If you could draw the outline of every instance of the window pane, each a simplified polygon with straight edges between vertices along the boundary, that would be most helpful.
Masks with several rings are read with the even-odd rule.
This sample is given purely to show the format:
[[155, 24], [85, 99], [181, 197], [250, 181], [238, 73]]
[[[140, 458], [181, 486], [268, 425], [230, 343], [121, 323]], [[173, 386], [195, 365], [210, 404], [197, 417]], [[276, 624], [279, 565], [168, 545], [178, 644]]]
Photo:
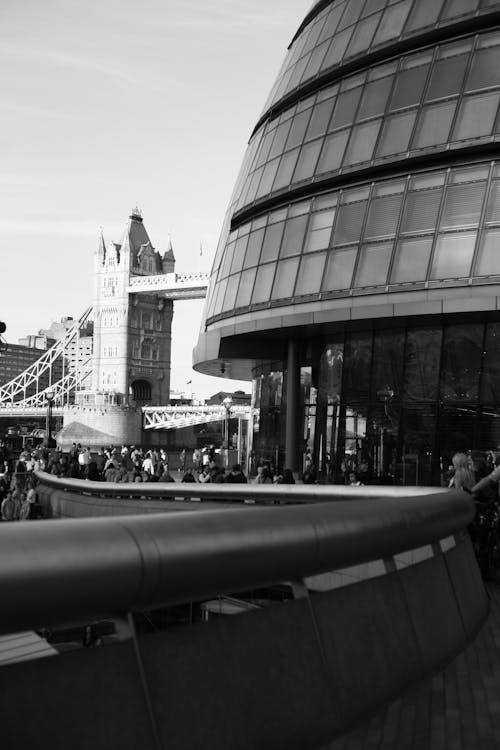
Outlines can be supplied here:
[[236, 307], [245, 307], [250, 304], [250, 301], [256, 273], [256, 268], [253, 268], [242, 273], [235, 304]]
[[286, 150], [302, 144], [311, 113], [311, 109], [307, 109], [294, 117], [287, 141], [286, 146]]
[[432, 237], [427, 238], [402, 240], [398, 244], [391, 276], [391, 283], [399, 283], [423, 281], [426, 279], [427, 271], [432, 245]]
[[393, 76], [389, 76], [384, 78], [370, 82], [365, 87], [358, 114], [358, 120], [377, 115], [383, 114], [385, 110], [388, 96], [392, 86]]
[[308, 234], [304, 248], [304, 253], [313, 252], [317, 250], [327, 248], [329, 244], [335, 212], [334, 210], [317, 213], [312, 215], [308, 230]]
[[406, 32], [411, 31], [435, 24], [439, 16], [442, 4], [442, 0], [419, 0], [415, 2], [414, 7], [406, 28]]
[[437, 61], [433, 68], [430, 81], [426, 95], [426, 100], [430, 100], [457, 94], [460, 92], [463, 78], [469, 55], [466, 54]]
[[440, 204], [442, 191], [442, 187], [434, 189], [424, 190], [408, 194], [405, 205], [401, 228], [401, 233], [414, 233], [431, 230], [435, 230]]
[[250, 234], [244, 264], [244, 269], [254, 265], [257, 265], [260, 253], [260, 251], [265, 230], [262, 228], [255, 231]]
[[272, 294], [272, 299], [280, 299], [292, 297], [294, 288], [297, 270], [299, 264], [300, 258], [296, 257], [278, 262]]
[[293, 178], [294, 182], [309, 178], [314, 174], [315, 169], [320, 149], [322, 144], [322, 139], [310, 142], [302, 147]]
[[329, 291], [345, 289], [350, 289], [352, 277], [357, 254], [357, 247], [350, 247], [348, 248], [336, 249], [331, 251], [328, 256], [326, 272], [325, 278], [323, 284], [323, 291]]
[[428, 64], [400, 72], [397, 76], [389, 108], [390, 111], [420, 103], [429, 67]]
[[[481, 379], [481, 401], [484, 403], [500, 403], [500, 323], [487, 323], [485, 348], [483, 362], [483, 376]], [[493, 445], [500, 443], [498, 439]]]
[[444, 235], [438, 236], [431, 270], [430, 279], [437, 279], [469, 277], [476, 236], [475, 232], [463, 233]]
[[284, 145], [286, 141], [291, 124], [291, 120], [287, 120], [276, 128], [275, 135], [271, 148], [269, 156], [270, 160], [271, 159], [281, 154], [284, 149]]
[[491, 87], [500, 85], [500, 46], [477, 51], [474, 55], [471, 68], [468, 77], [465, 90], [470, 91], [477, 89]]
[[304, 256], [302, 257], [295, 290], [295, 296], [304, 294], [319, 293], [321, 285], [326, 253], [317, 254]]
[[229, 277], [224, 301], [222, 311], [227, 311], [233, 309], [235, 305], [236, 294], [237, 292], [239, 280], [239, 274]]
[[364, 0], [349, 0], [346, 9], [338, 26], [339, 31], [349, 26], [358, 20], [362, 7], [364, 4]]
[[442, 328], [431, 328], [408, 329], [406, 338], [403, 395], [405, 400], [435, 400], [438, 395], [442, 334]]
[[338, 64], [343, 57], [351, 36], [352, 34], [352, 28], [349, 28], [335, 35], [330, 44], [330, 47], [320, 69], [325, 70], [334, 65]]
[[445, 326], [444, 335], [441, 371], [441, 397], [445, 400], [476, 400], [478, 396], [478, 387], [480, 376], [484, 331], [484, 326], [480, 324], [469, 324], [465, 325]]
[[361, 201], [361, 202], [344, 205], [340, 207], [334, 235], [333, 245], [355, 241], [359, 241], [362, 229], [363, 220], [367, 205], [367, 201]]
[[278, 256], [284, 226], [284, 222], [281, 222], [267, 226], [260, 259], [260, 263], [276, 259]]
[[455, 101], [432, 105], [423, 108], [419, 119], [415, 136], [413, 140], [413, 148], [423, 148], [432, 145], [444, 143], [448, 140], [448, 136], [452, 120], [456, 105]]
[[474, 275], [478, 276], [495, 275], [500, 275], [500, 229], [484, 231], [481, 239], [477, 261]]
[[284, 235], [282, 243], [280, 257], [284, 257], [294, 255], [300, 253], [302, 246], [308, 219], [308, 215], [306, 213], [305, 215], [299, 216], [289, 219], [286, 223]]
[[289, 185], [291, 181], [292, 176], [300, 149], [297, 148], [282, 156], [280, 163], [272, 189], [273, 191]]
[[327, 100], [314, 107], [310, 122], [309, 123], [306, 136], [309, 139], [315, 138], [325, 133], [327, 129], [333, 106], [332, 100]]
[[336, 106], [330, 125], [330, 130], [332, 130], [349, 125], [353, 122], [355, 113], [357, 109], [362, 89], [362, 87], [358, 87], [351, 90], [340, 94], [337, 98]]
[[255, 304], [269, 301], [276, 265], [276, 263], [263, 265], [258, 268], [252, 298], [252, 304]]
[[446, 193], [441, 224], [441, 228], [448, 229], [478, 225], [486, 187], [486, 182], [483, 183], [464, 184], [449, 186]]
[[374, 120], [353, 128], [348, 148], [344, 160], [344, 164], [351, 164], [360, 163], [371, 159], [379, 131], [381, 120]]
[[447, 0], [442, 16], [442, 19], [450, 19], [465, 13], [471, 13], [477, 6], [479, 0]]
[[317, 170], [318, 174], [338, 169], [341, 165], [350, 131], [344, 130], [331, 135], [326, 138], [324, 147], [319, 162]]
[[486, 210], [485, 222], [500, 223], [500, 182], [496, 180], [492, 181]]
[[371, 244], [362, 246], [355, 279], [354, 286], [359, 287], [378, 285], [386, 284], [387, 276], [393, 245], [392, 243], [381, 243], [379, 244]]
[[376, 156], [381, 157], [391, 154], [397, 154], [407, 151], [416, 116], [416, 111], [405, 112], [388, 117], [384, 120], [381, 136], [378, 144]]
[[269, 193], [273, 184], [279, 164], [279, 159], [276, 159], [266, 164], [255, 198], [258, 198]]
[[361, 22], [356, 26], [346, 53], [346, 57], [354, 56], [368, 49], [372, 40], [375, 31], [381, 14], [369, 17], [365, 21]]
[[248, 235], [245, 235], [237, 240], [234, 250], [231, 265], [230, 272], [233, 273], [237, 271], [241, 270], [248, 240]]
[[318, 73], [319, 69], [329, 47], [329, 41], [326, 41], [314, 49], [310, 57], [307, 65], [302, 76], [301, 81], [305, 81]]
[[482, 135], [489, 135], [492, 131], [495, 122], [498, 105], [500, 98], [500, 93], [490, 93], [490, 94], [468, 97], [462, 101], [454, 131], [454, 140], [478, 137]]
[[374, 44], [378, 44], [388, 40], [399, 36], [403, 29], [404, 25], [412, 4], [413, 0], [403, 0], [403, 2], [387, 7], [375, 37]]
[[393, 235], [396, 231], [402, 200], [402, 194], [385, 196], [371, 200], [364, 236], [365, 239], [374, 239]]

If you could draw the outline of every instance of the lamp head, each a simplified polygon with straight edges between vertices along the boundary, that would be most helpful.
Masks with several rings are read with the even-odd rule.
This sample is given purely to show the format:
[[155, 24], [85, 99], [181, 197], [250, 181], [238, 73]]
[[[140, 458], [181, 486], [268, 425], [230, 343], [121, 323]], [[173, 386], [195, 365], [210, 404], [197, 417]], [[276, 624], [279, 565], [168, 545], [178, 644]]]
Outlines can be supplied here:
[[53, 388], [50, 386], [45, 389], [44, 394], [46, 399], [49, 403], [53, 401], [55, 396], [55, 392]]

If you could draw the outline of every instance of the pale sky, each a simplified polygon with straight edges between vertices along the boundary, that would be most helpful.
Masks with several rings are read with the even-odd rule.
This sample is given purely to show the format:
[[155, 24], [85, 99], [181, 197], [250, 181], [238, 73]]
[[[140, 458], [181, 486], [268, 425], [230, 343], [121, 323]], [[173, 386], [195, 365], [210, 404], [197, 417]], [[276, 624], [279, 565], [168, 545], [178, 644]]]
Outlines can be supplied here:
[[[312, 4], [306, 0], [110, 0], [0, 0], [0, 241], [3, 264], [0, 319], [7, 323], [6, 339], [12, 344], [67, 314], [77, 318], [92, 301], [94, 252], [102, 225], [106, 242], [119, 241], [132, 208], [138, 204], [153, 245], [163, 253], [171, 236], [178, 272], [210, 269], [227, 205], [248, 140], [295, 31]], [[175, 303], [171, 388], [192, 390], [201, 397], [243, 386], [239, 383], [200, 375], [191, 369], [191, 351], [197, 340], [203, 301]]]

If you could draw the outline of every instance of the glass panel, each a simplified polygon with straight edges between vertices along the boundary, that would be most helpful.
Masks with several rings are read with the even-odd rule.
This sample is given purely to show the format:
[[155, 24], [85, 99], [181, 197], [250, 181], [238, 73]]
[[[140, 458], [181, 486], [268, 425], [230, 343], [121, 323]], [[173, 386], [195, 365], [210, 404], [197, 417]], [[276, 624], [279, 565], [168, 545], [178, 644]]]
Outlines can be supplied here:
[[405, 30], [407, 32], [422, 28], [426, 26], [433, 25], [437, 22], [440, 12], [442, 4], [442, 0], [418, 0], [414, 5], [412, 12]]
[[339, 31], [349, 26], [358, 20], [361, 11], [364, 4], [364, 0], [349, 0], [344, 14], [338, 26]]
[[326, 101], [322, 102], [315, 107], [312, 114], [307, 131], [306, 137], [308, 140], [322, 135], [326, 132], [333, 107], [333, 103], [330, 99]]
[[404, 0], [396, 5], [386, 8], [384, 15], [378, 29], [374, 42], [374, 44], [379, 44], [388, 40], [398, 37], [401, 33], [410, 10], [413, 0]]
[[227, 311], [233, 309], [234, 307], [239, 280], [239, 274], [229, 277], [224, 302], [222, 307], [222, 311]]
[[475, 232], [468, 232], [438, 236], [430, 275], [430, 279], [464, 278], [469, 276], [474, 249], [475, 241], [477, 236]]
[[273, 184], [279, 164], [280, 159], [276, 159], [273, 161], [268, 163], [265, 168], [255, 197], [258, 198], [269, 193]]
[[491, 87], [500, 85], [500, 47], [497, 47], [476, 51], [474, 55], [471, 68], [468, 77], [465, 90], [470, 91], [477, 89]]
[[440, 225], [442, 229], [450, 229], [478, 225], [486, 187], [486, 182], [482, 183], [464, 184], [449, 186], [446, 193], [442, 217]]
[[295, 296], [316, 293], [320, 291], [326, 253], [325, 252], [302, 257], [295, 290]]
[[312, 215], [308, 230], [308, 234], [303, 252], [306, 253], [326, 248], [330, 245], [329, 244], [335, 213], [335, 210], [331, 210], [318, 213]]
[[280, 261], [278, 264], [272, 292], [272, 299], [282, 299], [292, 297], [295, 284], [297, 270], [300, 258], [297, 257]]
[[394, 88], [389, 107], [389, 111], [401, 108], [415, 105], [420, 103], [429, 68], [429, 65], [422, 66], [403, 71], [397, 74]]
[[372, 400], [380, 402], [384, 398], [380, 392], [393, 390], [395, 400], [400, 400], [402, 395], [405, 334], [404, 329], [394, 329], [375, 332], [373, 350], [372, 376], [371, 380]]
[[325, 41], [324, 43], [315, 48], [310, 57], [307, 65], [302, 76], [301, 81], [305, 81], [317, 74], [320, 68], [321, 64], [329, 46], [329, 41]]
[[344, 205], [340, 207], [334, 234], [334, 245], [348, 242], [359, 241], [361, 235], [364, 217], [367, 205], [367, 201], [361, 201], [361, 202]]
[[371, 200], [364, 236], [365, 240], [390, 236], [395, 234], [399, 216], [402, 200], [402, 194], [385, 196]]
[[344, 9], [344, 3], [340, 3], [331, 8], [320, 36], [318, 41], [322, 41], [328, 39], [333, 35], [336, 30], [342, 13]]
[[363, 245], [361, 249], [354, 285], [356, 287], [361, 287], [379, 285], [385, 285], [387, 280], [387, 276], [393, 245], [393, 243], [375, 243], [367, 245]]
[[472, 13], [478, 4], [478, 0], [447, 0], [442, 16], [442, 20], [446, 19], [450, 19], [462, 14]]
[[245, 197], [243, 202], [246, 203], [252, 202], [254, 200], [255, 196], [261, 176], [262, 176], [263, 168], [261, 167], [254, 172], [250, 181], [248, 191]]
[[391, 88], [393, 80], [393, 75], [388, 77], [373, 81], [367, 84], [364, 91], [357, 117], [358, 121], [365, 118], [383, 114], [387, 105], [387, 101]]
[[262, 248], [261, 256], [259, 262], [263, 263], [267, 261], [274, 260], [278, 257], [281, 240], [284, 226], [284, 222], [273, 224], [267, 227]]
[[249, 305], [252, 293], [256, 272], [256, 268], [253, 268], [242, 273], [235, 304], [235, 307], [245, 307]]
[[329, 129], [332, 130], [349, 125], [353, 122], [362, 90], [362, 86], [340, 94], [337, 98], [335, 110], [331, 121]]
[[437, 61], [433, 68], [429, 85], [424, 99], [429, 100], [455, 95], [460, 93], [465, 70], [469, 57], [468, 53], [463, 55]]
[[350, 131], [344, 130], [331, 135], [326, 138], [324, 148], [320, 158], [317, 170], [318, 174], [338, 169], [341, 165]]
[[212, 314], [216, 315], [220, 313], [222, 306], [228, 281], [227, 278], [218, 284], [218, 288], [217, 295]]
[[270, 160], [271, 159], [279, 155], [283, 152], [285, 143], [291, 126], [291, 120], [288, 120], [277, 127], [275, 133], [275, 137], [272, 144], [269, 156]]
[[468, 97], [462, 101], [454, 131], [454, 140], [478, 137], [482, 135], [489, 135], [492, 131], [495, 122], [498, 105], [500, 98], [500, 93], [490, 93], [490, 94]]
[[260, 251], [264, 234], [264, 229], [262, 228], [255, 231], [250, 234], [244, 264], [245, 269], [253, 265], [257, 265], [260, 253]]
[[435, 400], [438, 395], [442, 334], [442, 328], [427, 328], [407, 329], [405, 353], [403, 394], [406, 401]]
[[450, 128], [456, 105], [455, 101], [432, 105], [423, 108], [420, 115], [415, 136], [413, 140], [413, 148], [423, 148], [432, 145], [443, 143], [447, 141]]
[[322, 144], [322, 140], [320, 139], [302, 146], [296, 169], [293, 178], [293, 183], [304, 179], [310, 178], [314, 173], [318, 157]]
[[230, 273], [241, 270], [248, 240], [248, 235], [246, 235], [238, 239], [235, 245], [230, 271]]
[[361, 14], [361, 19], [379, 10], [383, 9], [386, 4], [386, 0], [366, 0], [366, 2], [362, 13]]
[[369, 17], [364, 21], [358, 24], [354, 31], [348, 48], [346, 54], [346, 58], [360, 53], [368, 49], [372, 40], [373, 36], [378, 24], [381, 13], [378, 15]]
[[280, 163], [272, 189], [274, 191], [289, 185], [292, 180], [292, 176], [300, 149], [298, 148], [282, 156]]
[[394, 262], [390, 282], [395, 283], [416, 282], [425, 280], [433, 241], [432, 237], [427, 238], [402, 240], [398, 243]]
[[351, 36], [352, 34], [352, 28], [349, 28], [335, 35], [330, 44], [330, 47], [320, 69], [325, 70], [334, 65], [338, 64], [343, 57]]
[[441, 397], [445, 400], [473, 401], [477, 399], [480, 374], [484, 331], [483, 324], [467, 324], [445, 327], [444, 334], [443, 350], [441, 372]]
[[308, 219], [308, 214], [299, 216], [290, 219], [286, 222], [280, 257], [284, 257], [294, 255], [300, 253], [302, 246]]
[[407, 152], [416, 116], [416, 111], [411, 112], [405, 112], [388, 117], [384, 121], [381, 136], [378, 145], [376, 155], [378, 157]]
[[344, 164], [351, 164], [360, 163], [371, 159], [379, 131], [381, 120], [371, 121], [353, 128], [346, 154], [344, 160]]
[[344, 372], [343, 397], [346, 402], [357, 402], [367, 399], [369, 391], [372, 351], [372, 336], [371, 332], [358, 332], [346, 337], [345, 355], [343, 368]]
[[493, 180], [491, 184], [487, 205], [485, 218], [485, 222], [500, 223], [500, 181]]
[[401, 229], [401, 233], [416, 233], [428, 230], [434, 230], [436, 226], [441, 198], [442, 192], [442, 187], [434, 189], [426, 190], [408, 194], [405, 205]]
[[357, 247], [338, 248], [328, 254], [326, 273], [322, 289], [325, 291], [329, 291], [347, 289], [351, 288], [351, 282], [357, 254]]
[[476, 276], [500, 275], [500, 229], [483, 231], [480, 243], [475, 273]]
[[481, 381], [481, 402], [500, 403], [500, 323], [491, 323], [486, 325], [486, 338], [484, 350], [483, 367], [483, 375]]
[[252, 304], [255, 304], [269, 301], [273, 282], [276, 263], [269, 263], [271, 264], [262, 265], [258, 267], [252, 298]]
[[257, 167], [262, 165], [267, 160], [272, 143], [275, 133], [274, 129], [265, 135], [262, 140], [260, 148], [256, 162]]
[[310, 109], [302, 112], [294, 117], [287, 141], [286, 146], [286, 150], [302, 144], [311, 113]]

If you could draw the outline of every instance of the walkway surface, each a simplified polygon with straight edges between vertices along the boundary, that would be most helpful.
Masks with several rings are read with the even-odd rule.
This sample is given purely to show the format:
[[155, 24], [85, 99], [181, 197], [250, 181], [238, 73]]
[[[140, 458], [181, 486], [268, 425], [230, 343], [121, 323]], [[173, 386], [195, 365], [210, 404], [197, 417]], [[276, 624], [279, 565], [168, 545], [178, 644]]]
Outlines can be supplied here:
[[356, 729], [326, 746], [322, 750], [500, 750], [500, 584], [487, 584], [491, 602], [491, 611], [487, 621], [472, 644], [462, 653], [442, 672], [420, 684]]

